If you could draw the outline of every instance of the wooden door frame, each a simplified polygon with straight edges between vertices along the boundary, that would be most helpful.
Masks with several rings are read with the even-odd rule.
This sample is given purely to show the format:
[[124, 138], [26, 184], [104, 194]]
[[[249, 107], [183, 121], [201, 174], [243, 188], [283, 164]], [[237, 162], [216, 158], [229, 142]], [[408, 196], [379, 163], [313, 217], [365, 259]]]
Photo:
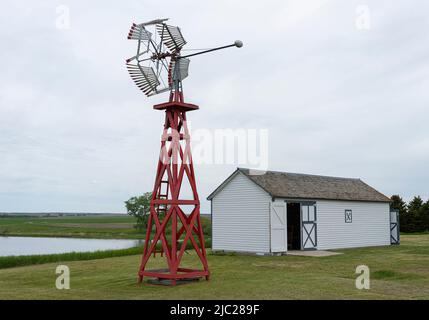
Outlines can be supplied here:
[[[301, 229], [300, 227], [301, 235], [301, 251], [308, 251], [317, 250], [318, 241], [317, 236], [317, 210], [316, 201], [301, 201], [300, 204], [300, 223]], [[307, 237], [306, 238], [307, 240], [310, 236], [310, 241], [315, 245], [311, 248], [305, 248], [304, 245], [305, 245], [303, 236], [304, 224], [313, 224], [314, 232], [314, 243], [311, 238], [311, 234], [313, 229], [310, 230], [310, 234], [307, 233]], [[304, 223], [302, 214], [303, 216], [302, 206], [314, 206], [314, 221], [310, 222], [305, 222]]]
[[[287, 228], [287, 203], [279, 201], [275, 201], [274, 198], [270, 203], [269, 208], [270, 206], [269, 215], [269, 227], [270, 247], [270, 253], [286, 253], [288, 250], [287, 245], [288, 241]], [[283, 251], [273, 251], [272, 234], [272, 227], [273, 229], [272, 222], [272, 211], [275, 203], [282, 204], [284, 205], [285, 215], [285, 250]]]

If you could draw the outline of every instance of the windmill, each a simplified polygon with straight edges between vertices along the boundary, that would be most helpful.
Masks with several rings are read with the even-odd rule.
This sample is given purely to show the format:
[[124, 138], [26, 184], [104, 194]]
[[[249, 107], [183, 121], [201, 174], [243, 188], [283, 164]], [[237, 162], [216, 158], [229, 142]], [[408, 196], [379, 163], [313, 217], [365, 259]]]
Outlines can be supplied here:
[[[186, 42], [179, 27], [166, 24], [167, 19], [159, 19], [148, 22], [132, 25], [127, 39], [137, 41], [137, 51], [134, 56], [126, 60], [128, 72], [135, 83], [147, 97], [169, 91], [169, 101], [165, 103], [154, 105], [154, 110], [161, 110], [165, 112], [165, 119], [161, 141], [161, 148], [150, 206], [150, 211], [141, 264], [138, 275], [140, 283], [144, 277], [154, 278], [172, 285], [181, 280], [197, 279], [204, 277], [208, 280], [210, 276], [205, 247], [203, 231], [200, 216], [200, 202], [197, 189], [190, 145], [190, 136], [187, 124], [186, 112], [200, 109], [197, 105], [185, 103], [183, 92], [182, 82], [188, 75], [190, 57], [230, 47], [242, 47], [243, 43], [238, 40], [233, 44], [195, 52], [187, 55], [180, 54]], [[182, 266], [182, 259], [185, 251], [190, 246], [194, 249], [203, 269], [190, 268]], [[165, 269], [148, 270], [146, 267], [149, 261], [158, 251], [167, 259], [167, 265]], [[181, 192], [187, 178], [191, 191], [192, 196], [186, 196]], [[171, 235], [167, 234], [166, 230], [171, 228]]]

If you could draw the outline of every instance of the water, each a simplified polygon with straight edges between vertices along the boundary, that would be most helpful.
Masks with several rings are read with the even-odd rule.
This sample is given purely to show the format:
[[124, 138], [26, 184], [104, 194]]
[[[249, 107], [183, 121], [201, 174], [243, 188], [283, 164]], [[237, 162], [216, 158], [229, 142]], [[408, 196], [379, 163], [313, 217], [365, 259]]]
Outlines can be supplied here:
[[51, 254], [74, 252], [92, 252], [102, 250], [124, 249], [142, 245], [143, 241], [141, 240], [127, 240], [95, 239], [56, 238], [23, 237], [4, 237], [0, 236], [0, 256], [7, 256]]

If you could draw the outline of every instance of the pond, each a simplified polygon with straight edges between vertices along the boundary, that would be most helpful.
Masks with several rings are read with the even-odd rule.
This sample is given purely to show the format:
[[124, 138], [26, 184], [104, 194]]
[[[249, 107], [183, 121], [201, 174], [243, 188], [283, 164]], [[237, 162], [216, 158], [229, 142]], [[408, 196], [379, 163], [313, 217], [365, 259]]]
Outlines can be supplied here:
[[0, 236], [0, 256], [6, 256], [53, 254], [75, 252], [92, 252], [102, 250], [124, 249], [138, 246], [143, 244], [143, 240], [127, 240], [105, 239], [87, 239], [65, 238], [50, 238], [28, 237], [6, 237]]

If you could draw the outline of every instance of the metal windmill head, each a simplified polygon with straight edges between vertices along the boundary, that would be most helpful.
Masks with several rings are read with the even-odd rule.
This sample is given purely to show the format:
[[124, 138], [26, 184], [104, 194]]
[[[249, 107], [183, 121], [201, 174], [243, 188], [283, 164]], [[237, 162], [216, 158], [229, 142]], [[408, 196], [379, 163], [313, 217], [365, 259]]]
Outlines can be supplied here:
[[164, 92], [173, 90], [177, 91], [181, 90], [181, 83], [188, 75], [190, 61], [188, 57], [234, 46], [238, 47], [242, 47], [242, 42], [238, 40], [231, 45], [210, 49], [183, 56], [181, 54], [181, 50], [187, 44], [179, 27], [166, 24], [167, 19], [157, 19], [145, 23], [133, 24], [128, 34], [128, 39], [137, 41], [137, 50], [136, 55], [126, 60], [127, 68], [130, 75], [137, 86], [144, 92], [146, 96], [150, 96]]

